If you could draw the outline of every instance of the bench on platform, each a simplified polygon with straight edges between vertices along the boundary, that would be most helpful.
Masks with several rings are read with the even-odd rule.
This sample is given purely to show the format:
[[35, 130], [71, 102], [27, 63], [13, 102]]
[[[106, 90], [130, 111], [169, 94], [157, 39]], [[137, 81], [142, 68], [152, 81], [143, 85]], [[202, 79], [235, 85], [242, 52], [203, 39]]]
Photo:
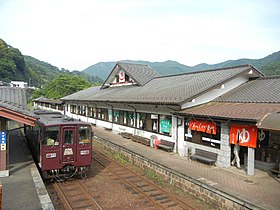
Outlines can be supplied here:
[[189, 157], [193, 160], [198, 160], [202, 162], [207, 163], [211, 165], [212, 164], [216, 164], [214, 163], [218, 160], [217, 159], [218, 154], [211, 152], [199, 149], [196, 149], [194, 154], [193, 154]]
[[168, 152], [172, 152], [174, 148], [175, 143], [173, 142], [167, 141], [162, 139], [159, 144], [156, 145], [158, 148], [164, 150]]
[[143, 144], [147, 146], [150, 146], [150, 139], [143, 137], [135, 135], [132, 135], [131, 138], [132, 141], [137, 142]]
[[130, 139], [131, 139], [133, 134], [125, 132], [121, 132], [120, 134], [123, 138]]

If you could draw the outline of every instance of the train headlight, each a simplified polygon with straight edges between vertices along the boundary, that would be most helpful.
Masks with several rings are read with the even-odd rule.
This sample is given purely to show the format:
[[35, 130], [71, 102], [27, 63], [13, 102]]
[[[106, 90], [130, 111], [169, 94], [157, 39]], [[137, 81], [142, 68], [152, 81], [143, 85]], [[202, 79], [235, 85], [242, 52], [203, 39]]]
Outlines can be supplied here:
[[80, 155], [88, 155], [90, 153], [89, 150], [81, 150], [80, 153]]
[[46, 158], [56, 158], [56, 153], [47, 153], [46, 156]]

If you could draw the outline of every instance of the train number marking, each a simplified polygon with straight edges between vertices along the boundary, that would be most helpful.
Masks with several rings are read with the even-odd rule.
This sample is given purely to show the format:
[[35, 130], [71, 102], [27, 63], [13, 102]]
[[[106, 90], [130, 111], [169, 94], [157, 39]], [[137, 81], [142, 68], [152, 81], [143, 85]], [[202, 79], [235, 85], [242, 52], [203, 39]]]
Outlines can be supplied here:
[[56, 158], [56, 153], [47, 153], [46, 156], [46, 158]]

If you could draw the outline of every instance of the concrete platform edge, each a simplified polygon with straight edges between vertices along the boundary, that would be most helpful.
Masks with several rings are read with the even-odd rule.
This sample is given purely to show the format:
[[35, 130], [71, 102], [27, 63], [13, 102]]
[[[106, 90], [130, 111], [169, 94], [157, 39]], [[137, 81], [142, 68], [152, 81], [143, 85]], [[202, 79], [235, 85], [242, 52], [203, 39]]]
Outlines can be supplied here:
[[30, 167], [31, 174], [34, 182], [36, 191], [41, 204], [43, 210], [54, 210], [54, 207], [51, 200], [49, 195], [46, 189], [42, 179], [36, 166], [34, 162]]

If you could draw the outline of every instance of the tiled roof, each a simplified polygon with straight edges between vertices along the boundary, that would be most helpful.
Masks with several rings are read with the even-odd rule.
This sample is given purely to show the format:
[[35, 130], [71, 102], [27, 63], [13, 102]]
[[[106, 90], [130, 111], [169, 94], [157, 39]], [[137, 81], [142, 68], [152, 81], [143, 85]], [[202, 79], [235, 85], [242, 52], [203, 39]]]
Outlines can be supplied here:
[[34, 117], [34, 115], [27, 110], [27, 105], [26, 90], [21, 88], [15, 87], [7, 87], [3, 86], [5, 87], [0, 87], [0, 107], [2, 107], [21, 113], [28, 116]]
[[262, 118], [265, 114], [275, 112], [280, 112], [280, 104], [272, 103], [235, 103], [215, 102], [210, 102], [206, 104], [205, 104], [185, 110], [179, 113], [190, 116], [209, 117], [223, 118], [228, 119], [243, 120], [247, 120], [256, 121]]
[[143, 86], [127, 86], [113, 87], [97, 90], [94, 88], [81, 91], [69, 96], [64, 97], [63, 100], [88, 100], [97, 101], [118, 102], [151, 103], [162, 103], [177, 104], [182, 103], [210, 90], [216, 86], [218, 86], [242, 73], [252, 70], [257, 71], [252, 66], [248, 65], [205, 71], [168, 76], [156, 77], [151, 80]]
[[1, 105], [9, 105], [18, 108], [26, 110], [27, 108], [27, 104], [26, 93], [25, 89], [14, 87], [16, 88], [8, 87], [0, 87], [0, 101]]
[[105, 88], [106, 86], [105, 84], [111, 82], [120, 69], [124, 70], [128, 76], [129, 76], [140, 86], [142, 86], [155, 77], [160, 76], [160, 74], [147, 65], [142, 64], [128, 63], [121, 62], [117, 62], [113, 69], [107, 78], [102, 86], [102, 88]]
[[88, 88], [72, 94], [64, 97], [60, 99], [63, 100], [88, 100], [90, 96], [94, 94], [98, 91], [99, 91], [101, 86], [95, 86]]
[[182, 113], [188, 115], [216, 117], [222, 118], [237, 119], [258, 120], [266, 114], [271, 113], [280, 112], [280, 76], [276, 76], [272, 77], [263, 77], [253, 80], [247, 82], [239, 86], [219, 97], [213, 100], [212, 102], [195, 107], [181, 112]]
[[147, 65], [137, 64], [127, 63], [121, 62], [116, 63], [123, 68], [138, 84], [143, 85], [155, 77], [160, 76], [160, 74]]
[[234, 89], [219, 97], [212, 101], [222, 102], [247, 103], [280, 103], [280, 76], [275, 76], [273, 77], [262, 77], [252, 81], [249, 81], [241, 85]]

